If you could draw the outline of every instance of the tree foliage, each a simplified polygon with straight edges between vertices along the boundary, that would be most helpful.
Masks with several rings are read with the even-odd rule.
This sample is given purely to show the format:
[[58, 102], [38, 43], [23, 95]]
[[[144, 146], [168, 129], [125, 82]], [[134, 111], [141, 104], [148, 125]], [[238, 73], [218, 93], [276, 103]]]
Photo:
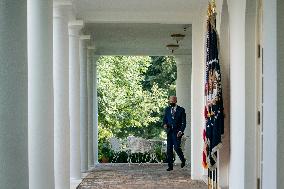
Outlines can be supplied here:
[[175, 62], [173, 57], [171, 56], [151, 56], [151, 63], [148, 69], [145, 74], [145, 78], [143, 82], [142, 81], [143, 89], [150, 91], [153, 85], [157, 84], [159, 88], [167, 91], [168, 96], [175, 95], [176, 92], [175, 87], [175, 83], [177, 76], [177, 70]]
[[161, 121], [162, 111], [167, 103], [167, 96], [171, 93], [173, 94], [175, 90], [176, 69], [175, 64], [169, 57], [147, 57], [107, 56], [99, 58], [98, 65], [98, 75], [99, 79], [98, 86], [99, 124], [100, 137], [110, 136], [113, 135], [117, 137], [122, 138], [132, 135], [147, 138], [153, 138], [158, 136], [161, 132]]

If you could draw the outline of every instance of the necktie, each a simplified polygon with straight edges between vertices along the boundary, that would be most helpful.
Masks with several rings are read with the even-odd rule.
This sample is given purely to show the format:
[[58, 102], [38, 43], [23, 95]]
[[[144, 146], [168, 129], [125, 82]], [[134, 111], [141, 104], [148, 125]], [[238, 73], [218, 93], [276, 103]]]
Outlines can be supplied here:
[[174, 107], [172, 107], [172, 112], [171, 110], [172, 116], [173, 119], [176, 111]]

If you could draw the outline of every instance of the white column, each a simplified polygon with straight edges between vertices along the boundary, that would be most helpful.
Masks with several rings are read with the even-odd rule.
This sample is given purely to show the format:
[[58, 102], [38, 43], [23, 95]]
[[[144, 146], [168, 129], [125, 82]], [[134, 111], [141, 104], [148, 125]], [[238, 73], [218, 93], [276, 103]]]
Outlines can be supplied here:
[[181, 106], [185, 108], [186, 118], [186, 128], [184, 132], [185, 142], [183, 151], [184, 153], [185, 158], [189, 161], [190, 161], [191, 146], [189, 145], [191, 144], [190, 137], [191, 126], [190, 122], [191, 94], [191, 56], [175, 56], [176, 63], [177, 67], [177, 74], [176, 89], [177, 103]]
[[284, 5], [283, 1], [279, 0], [277, 0], [277, 6], [276, 4], [277, 10], [277, 34], [275, 37], [277, 36], [277, 90], [277, 188], [280, 188], [284, 186], [284, 167], [283, 163], [284, 159], [284, 148], [283, 150], [284, 141], [283, 137], [284, 131], [284, 99], [283, 101], [284, 93], [284, 87], [283, 82], [284, 78], [283, 73], [284, 75], [284, 65], [283, 67], [284, 61], [284, 36], [283, 32], [284, 26], [283, 27], [284, 19], [284, 15], [282, 14], [281, 13], [284, 7]]
[[91, 39], [89, 35], [85, 35], [80, 37], [79, 46], [80, 66], [80, 137], [81, 157], [81, 172], [86, 172], [88, 169], [88, 101], [87, 80], [87, 41]]
[[27, 1], [19, 1], [15, 2], [10, 0], [0, 0], [0, 82], [0, 184], [0, 188], [18, 189], [16, 188], [29, 189], [28, 152], [28, 99], [28, 81], [27, 74], [28, 70], [27, 63]]
[[81, 168], [80, 147], [80, 108], [79, 110], [80, 104], [80, 72], [79, 49], [79, 32], [83, 26], [83, 21], [74, 21], [69, 23], [69, 100], [70, 122], [70, 179], [81, 179]]
[[[245, 158], [247, 154], [245, 153], [246, 149], [246, 141], [245, 139], [247, 135], [246, 130], [251, 126], [246, 127], [246, 114], [249, 110], [246, 110], [246, 104], [251, 103], [246, 96], [246, 92], [250, 90], [249, 86], [246, 84], [247, 74], [250, 66], [250, 62], [246, 62], [246, 55], [251, 49], [246, 48], [245, 31], [246, 31], [245, 27], [246, 1], [228, 1], [229, 8], [230, 42], [230, 88], [230, 156], [229, 185], [229, 189], [242, 189], [246, 188], [245, 183], [246, 177], [251, 175], [246, 175], [245, 172], [249, 166], [246, 167], [246, 160]], [[251, 74], [255, 74], [252, 71]]]
[[88, 167], [89, 169], [94, 166], [94, 160], [93, 141], [93, 63], [94, 51], [94, 47], [88, 47], [87, 50], [87, 79], [88, 97]]
[[54, 130], [53, 113], [53, 76], [52, 43], [52, 9], [53, 1], [51, 0], [40, 1], [34, 0], [28, 0], [28, 70], [28, 105], [29, 141], [29, 189], [47, 189], [54, 188], [54, 139], [53, 135]]
[[70, 165], [69, 161], [70, 157], [70, 146], [69, 113], [69, 81], [68, 67], [69, 61], [68, 62], [69, 57], [68, 49], [69, 51], [68, 23], [68, 19], [72, 4], [69, 2], [54, 3], [53, 35], [53, 46], [54, 86], [54, 136], [55, 148], [54, 152], [55, 174], [55, 189], [65, 189], [70, 188]]
[[203, 144], [202, 133], [204, 125], [204, 118], [203, 114], [204, 110], [204, 76], [203, 77], [204, 71], [204, 41], [205, 25], [204, 27], [205, 21], [205, 15], [201, 10], [201, 15], [197, 15], [198, 20], [194, 21], [192, 25], [192, 69], [191, 92], [192, 90], [191, 100], [192, 104], [191, 105], [191, 175], [192, 179], [197, 180], [202, 179], [203, 172], [202, 163], [202, 154]]
[[98, 164], [99, 163], [98, 160], [98, 107], [97, 90], [97, 61], [99, 58], [99, 56], [94, 56], [93, 63], [93, 142], [94, 160], [94, 164]]

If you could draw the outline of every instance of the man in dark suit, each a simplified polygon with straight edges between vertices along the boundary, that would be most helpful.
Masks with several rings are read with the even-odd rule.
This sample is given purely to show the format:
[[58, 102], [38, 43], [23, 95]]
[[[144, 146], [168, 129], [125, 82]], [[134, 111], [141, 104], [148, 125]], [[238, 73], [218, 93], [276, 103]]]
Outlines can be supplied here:
[[168, 167], [167, 171], [169, 171], [173, 170], [173, 146], [182, 163], [181, 162], [181, 167], [182, 169], [185, 165], [186, 160], [184, 157], [181, 147], [181, 139], [184, 133], [184, 132], [186, 125], [186, 117], [185, 110], [184, 108], [177, 105], [177, 97], [175, 96], [170, 96], [169, 99], [169, 104], [170, 106], [165, 109], [165, 113], [163, 121], [163, 126], [166, 130], [167, 134], [167, 155]]

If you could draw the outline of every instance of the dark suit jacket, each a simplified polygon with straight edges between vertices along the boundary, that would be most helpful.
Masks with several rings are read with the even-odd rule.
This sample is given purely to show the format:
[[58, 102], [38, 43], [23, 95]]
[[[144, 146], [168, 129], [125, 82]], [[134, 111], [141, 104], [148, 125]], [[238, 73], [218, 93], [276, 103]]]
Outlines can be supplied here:
[[163, 125], [165, 125], [166, 124], [168, 128], [167, 131], [167, 133], [172, 130], [173, 131], [177, 133], [177, 132], [182, 131], [182, 133], [184, 132], [186, 125], [186, 118], [185, 109], [183, 107], [177, 106], [176, 111], [174, 116], [174, 120], [172, 117], [171, 111], [171, 107], [167, 107], [165, 110], [165, 112], [163, 121]]

